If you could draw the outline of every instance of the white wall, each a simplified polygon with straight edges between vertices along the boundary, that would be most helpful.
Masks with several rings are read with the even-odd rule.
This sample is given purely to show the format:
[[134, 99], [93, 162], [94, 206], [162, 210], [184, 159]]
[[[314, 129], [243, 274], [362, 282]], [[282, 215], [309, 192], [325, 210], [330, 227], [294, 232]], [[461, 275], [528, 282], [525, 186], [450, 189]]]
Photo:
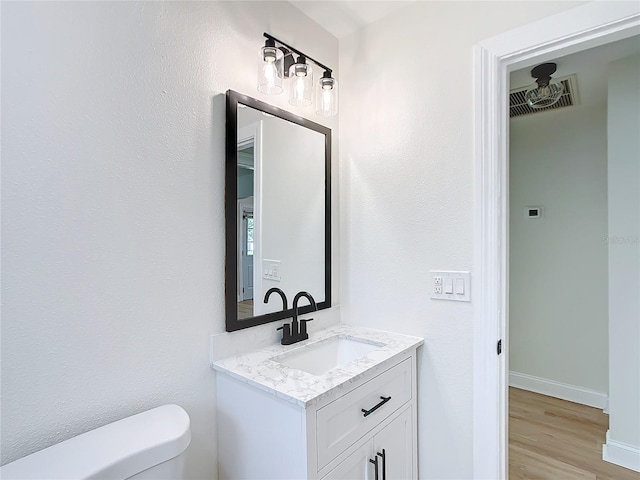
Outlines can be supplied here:
[[[607, 444], [611, 447], [618, 443], [630, 445], [635, 449], [635, 469], [640, 471], [640, 370], [640, 143], [638, 135], [640, 128], [640, 57], [636, 56], [612, 62], [609, 67], [608, 122], [609, 281], [610, 405], [610, 427]], [[609, 450], [609, 455], [616, 455], [615, 450]]]
[[473, 303], [445, 302], [428, 299], [428, 269], [471, 269], [473, 249], [473, 156], [472, 47], [478, 41], [576, 5], [566, 2], [417, 2], [347, 38], [340, 42], [341, 102], [340, 125], [341, 229], [341, 313], [344, 321], [426, 337], [419, 355], [419, 424], [418, 429], [420, 478], [457, 479], [472, 478], [472, 398]]
[[[72, 2], [50, 3], [20, 2], [2, 4], [2, 399], [2, 464], [105, 423], [172, 401], [185, 407], [192, 419], [193, 438], [188, 455], [189, 478], [216, 478], [215, 381], [208, 364], [208, 334], [224, 332], [224, 92], [231, 88], [311, 118], [336, 130], [338, 120], [317, 118], [311, 108], [303, 111], [289, 106], [285, 97], [269, 98], [256, 91], [256, 59], [266, 30], [337, 68], [338, 41], [286, 2]], [[335, 272], [339, 257], [336, 242], [334, 250]]]
[[[511, 371], [598, 392], [605, 400], [608, 390], [608, 315], [607, 202], [607, 135], [606, 104], [587, 107], [582, 105], [514, 118], [510, 120], [510, 200], [509, 363]], [[524, 212], [526, 206], [543, 206], [543, 219], [527, 219]]]

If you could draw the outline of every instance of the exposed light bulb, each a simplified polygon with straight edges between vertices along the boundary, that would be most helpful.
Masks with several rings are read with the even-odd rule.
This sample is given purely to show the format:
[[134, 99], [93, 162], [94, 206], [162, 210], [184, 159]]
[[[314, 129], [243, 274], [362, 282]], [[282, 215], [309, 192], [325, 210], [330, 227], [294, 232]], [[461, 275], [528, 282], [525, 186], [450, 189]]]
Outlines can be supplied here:
[[275, 86], [275, 83], [277, 75], [277, 70], [274, 62], [269, 62], [264, 64], [263, 71], [263, 76], [268, 90], [272, 90]]
[[332, 102], [332, 97], [331, 92], [326, 89], [324, 89], [322, 94], [322, 98], [320, 108], [322, 110], [322, 114], [326, 116], [328, 115], [331, 110]]
[[528, 90], [525, 95], [525, 99], [530, 107], [536, 109], [545, 108], [553, 105], [559, 101], [564, 91], [563, 83], [550, 83], [546, 85], [539, 85]]
[[304, 80], [301, 79], [302, 76], [300, 76], [294, 80], [296, 84], [295, 87], [295, 98], [301, 100], [299, 99], [303, 99], [304, 95]]

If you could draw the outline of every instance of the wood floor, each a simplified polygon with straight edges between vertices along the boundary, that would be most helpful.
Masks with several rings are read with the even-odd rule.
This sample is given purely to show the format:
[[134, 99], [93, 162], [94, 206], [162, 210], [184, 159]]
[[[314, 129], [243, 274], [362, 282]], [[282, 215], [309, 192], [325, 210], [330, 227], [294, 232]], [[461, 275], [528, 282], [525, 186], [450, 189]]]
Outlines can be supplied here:
[[250, 299], [238, 302], [238, 319], [247, 318], [253, 316], [253, 299]]
[[509, 479], [579, 480], [640, 480], [640, 473], [606, 462], [602, 460], [602, 445], [605, 441], [605, 434], [608, 427], [608, 416], [598, 409], [510, 387], [509, 392], [510, 409], [509, 436]]

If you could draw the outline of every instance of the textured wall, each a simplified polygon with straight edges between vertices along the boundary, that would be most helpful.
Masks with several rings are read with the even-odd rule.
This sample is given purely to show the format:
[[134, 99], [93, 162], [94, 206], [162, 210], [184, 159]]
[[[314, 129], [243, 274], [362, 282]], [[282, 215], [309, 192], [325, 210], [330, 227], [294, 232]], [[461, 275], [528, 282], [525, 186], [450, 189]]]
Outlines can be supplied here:
[[[512, 119], [510, 123], [510, 212], [509, 367], [511, 371], [548, 379], [608, 394], [608, 304], [607, 215], [607, 150], [606, 105], [586, 107], [578, 106]], [[527, 219], [524, 214], [525, 206], [542, 206], [544, 211], [542, 219]]]
[[[183, 405], [191, 417], [193, 438], [187, 461], [190, 478], [216, 478], [215, 381], [208, 364], [208, 334], [224, 331], [224, 92], [231, 88], [288, 109], [286, 97], [269, 98], [256, 91], [256, 59], [266, 30], [337, 68], [337, 41], [287, 2], [41, 2], [2, 3], [2, 26], [2, 459], [4, 463], [109, 422], [170, 401]], [[311, 110], [293, 110], [337, 130], [337, 118], [323, 122]]]
[[433, 301], [428, 298], [428, 269], [470, 270], [473, 251], [473, 154], [472, 47], [478, 41], [576, 5], [568, 2], [417, 2], [340, 42], [342, 88], [340, 124], [342, 233], [341, 238], [341, 311], [343, 320], [426, 337], [419, 358], [419, 478], [472, 479], [472, 419], [473, 303]]

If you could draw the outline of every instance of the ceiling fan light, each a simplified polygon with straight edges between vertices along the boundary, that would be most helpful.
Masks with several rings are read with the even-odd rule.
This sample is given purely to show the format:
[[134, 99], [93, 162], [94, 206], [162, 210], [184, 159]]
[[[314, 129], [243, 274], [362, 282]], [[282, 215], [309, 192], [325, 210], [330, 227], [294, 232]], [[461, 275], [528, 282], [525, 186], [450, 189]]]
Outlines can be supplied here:
[[548, 108], [558, 102], [564, 91], [564, 86], [558, 82], [551, 83], [551, 75], [555, 73], [557, 68], [556, 63], [544, 63], [534, 67], [531, 71], [531, 76], [536, 79], [536, 84], [531, 87], [525, 94], [525, 99], [530, 108], [537, 109]]
[[545, 84], [532, 86], [526, 93], [525, 96], [527, 103], [531, 108], [536, 109], [545, 108], [553, 105], [558, 102], [564, 92], [564, 86], [559, 82]]

